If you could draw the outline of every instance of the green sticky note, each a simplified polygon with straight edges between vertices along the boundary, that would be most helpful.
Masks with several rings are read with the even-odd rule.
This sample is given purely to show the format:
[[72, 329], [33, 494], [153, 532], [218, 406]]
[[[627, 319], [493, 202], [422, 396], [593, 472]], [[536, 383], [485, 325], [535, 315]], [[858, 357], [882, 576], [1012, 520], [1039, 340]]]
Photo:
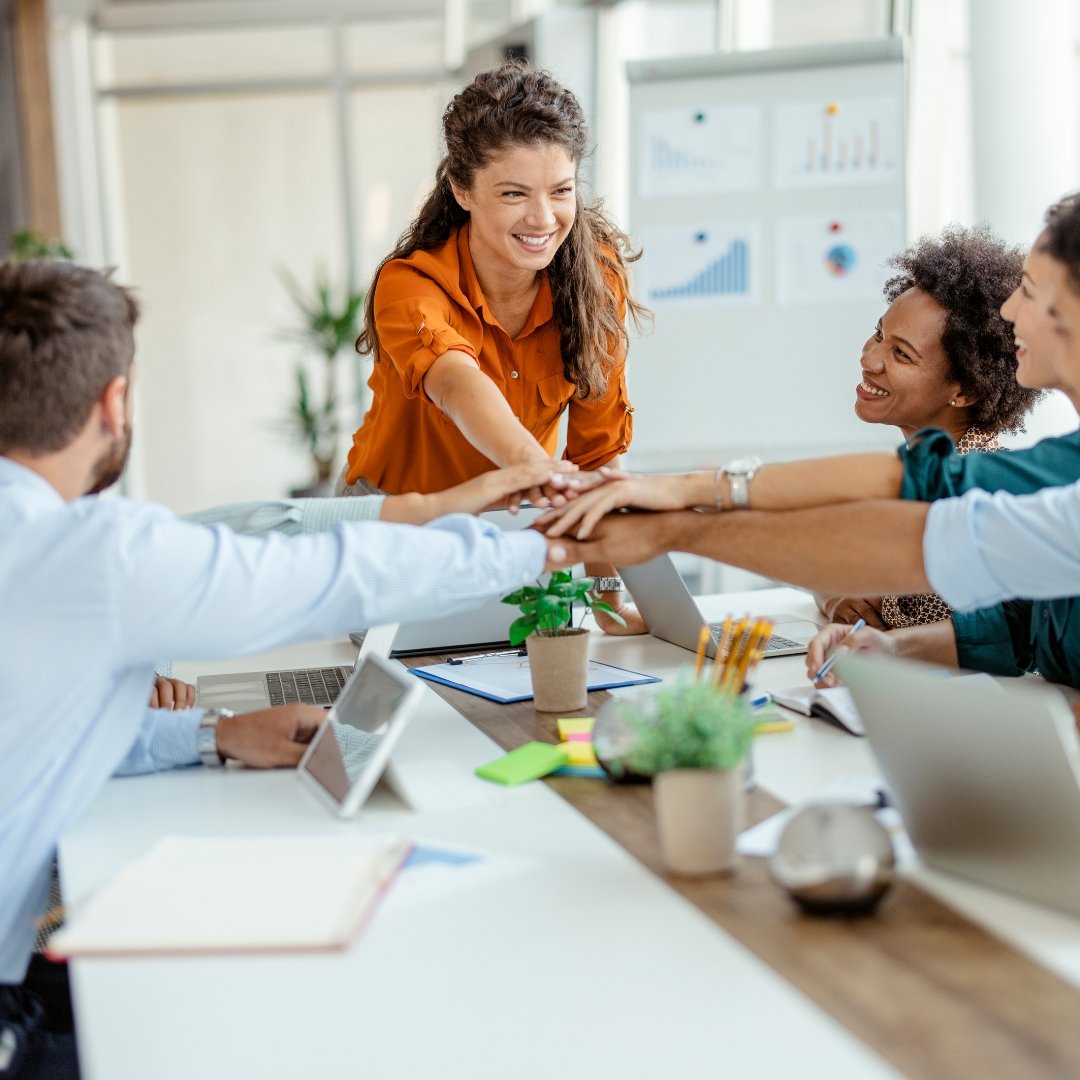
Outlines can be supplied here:
[[529, 742], [501, 757], [476, 768], [476, 775], [489, 780], [507, 785], [514, 785], [538, 779], [565, 765], [567, 761], [566, 753], [560, 746], [539, 742]]

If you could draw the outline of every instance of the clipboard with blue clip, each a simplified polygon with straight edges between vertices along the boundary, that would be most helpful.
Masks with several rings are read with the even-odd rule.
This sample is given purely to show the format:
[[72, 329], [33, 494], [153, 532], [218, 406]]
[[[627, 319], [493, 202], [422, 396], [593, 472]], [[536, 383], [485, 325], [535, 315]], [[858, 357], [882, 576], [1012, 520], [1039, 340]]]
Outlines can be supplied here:
[[[473, 658], [468, 664], [446, 662], [413, 668], [412, 673], [421, 678], [467, 692], [494, 702], [505, 704], [531, 700], [533, 696], [528, 658], [514, 652]], [[590, 691], [661, 682], [661, 678], [590, 660], [587, 672], [587, 687]]]

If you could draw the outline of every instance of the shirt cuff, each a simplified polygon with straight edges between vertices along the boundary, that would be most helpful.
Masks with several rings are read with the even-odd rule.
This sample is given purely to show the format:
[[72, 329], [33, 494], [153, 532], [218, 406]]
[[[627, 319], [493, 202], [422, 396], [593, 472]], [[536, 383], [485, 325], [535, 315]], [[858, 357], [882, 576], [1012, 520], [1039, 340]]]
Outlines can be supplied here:
[[927, 577], [934, 590], [953, 608], [962, 611], [970, 611], [999, 602], [1003, 597], [1001, 585], [991, 571], [981, 549], [977, 518], [980, 504], [989, 497], [984, 491], [974, 491], [962, 498], [952, 498], [934, 501], [929, 508], [923, 539], [924, 564]]
[[303, 533], [313, 533], [329, 529], [344, 521], [379, 521], [386, 495], [373, 495], [347, 496], [328, 498], [312, 498], [305, 503], [303, 526]]

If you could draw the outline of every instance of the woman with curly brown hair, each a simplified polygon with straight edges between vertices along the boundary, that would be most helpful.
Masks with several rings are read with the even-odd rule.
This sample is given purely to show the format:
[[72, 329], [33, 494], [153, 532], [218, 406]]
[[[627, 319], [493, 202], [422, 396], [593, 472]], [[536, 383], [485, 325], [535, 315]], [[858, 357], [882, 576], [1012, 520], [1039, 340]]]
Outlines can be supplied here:
[[[1020, 283], [1024, 251], [1005, 245], [984, 226], [947, 228], [939, 237], [924, 237], [889, 261], [897, 272], [887, 281], [884, 292], [890, 304], [862, 349], [860, 382], [856, 386], [855, 414], [868, 423], [897, 425], [906, 440], [923, 428], [939, 428], [949, 433], [959, 454], [1000, 450], [999, 434], [1021, 430], [1024, 417], [1036, 401], [1040, 391], [1022, 386], [1016, 380], [1015, 346], [1011, 329], [1000, 313], [1001, 305]], [[868, 597], [817, 597], [820, 609], [833, 622], [849, 624], [862, 617], [870, 627], [886, 630], [927, 624], [948, 618], [951, 608], [936, 595]]]
[[[489, 470], [555, 456], [562, 413], [567, 413], [565, 469], [593, 470], [611, 463], [629, 446], [633, 412], [626, 392], [627, 309], [636, 321], [647, 312], [629, 296], [628, 263], [635, 258], [629, 239], [604, 213], [599, 202], [586, 204], [579, 186], [578, 169], [589, 148], [586, 122], [576, 97], [546, 73], [516, 61], [479, 75], [449, 103], [442, 120], [447, 152], [437, 168], [434, 187], [409, 228], [376, 271], [368, 295], [358, 352], [374, 354], [373, 402], [357, 432], [338, 493], [434, 493]], [[543, 505], [555, 491], [536, 490], [531, 497]], [[619, 609], [619, 595], [604, 596]]]

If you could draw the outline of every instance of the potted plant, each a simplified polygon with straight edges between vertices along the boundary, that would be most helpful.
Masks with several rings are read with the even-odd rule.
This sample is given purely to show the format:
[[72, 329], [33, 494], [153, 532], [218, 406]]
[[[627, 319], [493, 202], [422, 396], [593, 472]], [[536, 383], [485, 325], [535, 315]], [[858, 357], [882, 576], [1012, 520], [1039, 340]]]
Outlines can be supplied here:
[[24, 230], [11, 235], [9, 257], [18, 262], [45, 259], [72, 260], [74, 256], [72, 251], [59, 239], [51, 239], [33, 230]]
[[668, 870], [674, 874], [701, 875], [732, 871], [737, 864], [736, 839], [745, 821], [745, 792], [744, 765], [750, 749], [756, 722], [743, 696], [721, 690], [709, 680], [698, 681], [685, 677], [651, 695], [618, 703], [621, 719], [633, 734], [620, 765], [630, 771], [653, 778], [654, 803], [662, 852]]
[[593, 597], [590, 592], [594, 582], [591, 577], [573, 578], [571, 569], [552, 571], [546, 582], [524, 587], [502, 598], [502, 602], [518, 606], [522, 613], [509, 627], [511, 645], [518, 646], [524, 643], [528, 654], [535, 708], [539, 711], [571, 711], [583, 709], [587, 700], [588, 631], [571, 625], [572, 605], [576, 601], [589, 608], [606, 611], [621, 624], [626, 624], [610, 605]]
[[[281, 338], [301, 344], [305, 354], [295, 365], [295, 398], [287, 414], [286, 428], [295, 440], [306, 447], [311, 457], [314, 476], [310, 487], [293, 491], [294, 495], [326, 493], [331, 487], [334, 475], [341, 426], [339, 412], [337, 366], [341, 355], [352, 348], [358, 334], [365, 294], [346, 288], [340, 298], [335, 296], [323, 273], [317, 275], [313, 294], [307, 297], [291, 276], [283, 271], [279, 276], [293, 302], [298, 318], [296, 327], [282, 332]], [[322, 359], [322, 372], [317, 378], [320, 394], [310, 375], [307, 357], [313, 355]]]

